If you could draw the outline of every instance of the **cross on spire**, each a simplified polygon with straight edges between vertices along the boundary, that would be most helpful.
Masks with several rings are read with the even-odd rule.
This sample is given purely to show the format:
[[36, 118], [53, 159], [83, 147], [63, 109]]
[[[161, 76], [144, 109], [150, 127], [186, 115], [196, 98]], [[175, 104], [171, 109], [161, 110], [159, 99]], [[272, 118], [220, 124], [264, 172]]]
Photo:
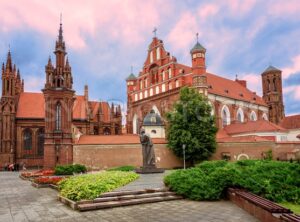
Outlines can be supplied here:
[[155, 26], [153, 32], [154, 33], [154, 37], [156, 37], [157, 28]]
[[196, 36], [196, 41], [198, 42], [199, 33], [197, 31]]
[[60, 24], [62, 24], [62, 13], [60, 13]]
[[133, 66], [131, 64], [131, 73], [133, 73]]

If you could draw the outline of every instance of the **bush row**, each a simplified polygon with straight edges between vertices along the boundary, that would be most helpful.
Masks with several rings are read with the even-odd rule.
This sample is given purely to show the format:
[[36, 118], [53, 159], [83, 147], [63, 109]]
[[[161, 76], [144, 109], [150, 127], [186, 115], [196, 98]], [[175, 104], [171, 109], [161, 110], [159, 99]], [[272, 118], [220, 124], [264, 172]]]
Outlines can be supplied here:
[[96, 198], [102, 193], [111, 191], [117, 188], [125, 185], [133, 181], [140, 176], [133, 172], [127, 172], [113, 171], [109, 172], [107, 171], [95, 174], [90, 174], [75, 176], [66, 179], [58, 183], [61, 195], [75, 201], [83, 200], [83, 199], [87, 200], [91, 200]]
[[75, 173], [83, 173], [87, 172], [87, 168], [83, 165], [77, 164], [73, 164], [75, 165], [66, 165], [56, 166], [55, 169], [55, 175], [73, 175]]
[[226, 193], [226, 189], [229, 187], [244, 188], [256, 194], [276, 202], [287, 202], [300, 203], [300, 165], [296, 163], [273, 161], [263, 161], [245, 160], [234, 162], [235, 163], [224, 161], [206, 161], [194, 168], [183, 170], [178, 170], [171, 174], [165, 177], [165, 184], [177, 193], [191, 199], [198, 200], [217, 200], [223, 198]]
[[107, 169], [107, 171], [122, 171], [129, 172], [127, 171], [132, 171], [137, 167], [131, 166], [122, 166], [118, 167]]

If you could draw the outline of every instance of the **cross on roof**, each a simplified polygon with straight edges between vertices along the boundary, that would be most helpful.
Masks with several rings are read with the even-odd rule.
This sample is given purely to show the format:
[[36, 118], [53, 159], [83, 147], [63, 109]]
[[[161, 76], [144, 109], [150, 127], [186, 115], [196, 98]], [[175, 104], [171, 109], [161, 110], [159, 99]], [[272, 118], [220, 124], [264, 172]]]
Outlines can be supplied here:
[[198, 38], [199, 34], [197, 31], [196, 36], [196, 40], [198, 43]]
[[62, 24], [62, 13], [60, 13], [60, 24]]
[[154, 33], [154, 37], [156, 37], [157, 28], [155, 26], [153, 32]]

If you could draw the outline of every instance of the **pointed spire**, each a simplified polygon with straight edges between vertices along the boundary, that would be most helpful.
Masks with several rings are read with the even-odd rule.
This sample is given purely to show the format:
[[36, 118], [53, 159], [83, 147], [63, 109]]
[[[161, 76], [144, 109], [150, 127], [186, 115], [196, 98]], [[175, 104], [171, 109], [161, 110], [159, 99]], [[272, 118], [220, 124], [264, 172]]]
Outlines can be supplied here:
[[8, 70], [12, 71], [12, 61], [10, 49], [9, 50], [7, 56], [6, 69], [10, 69]]
[[2, 72], [4, 72], [5, 68], [4, 61], [2, 64]]
[[16, 71], [16, 65], [14, 63], [13, 68], [13, 73], [17, 72]]
[[21, 70], [17, 69], [17, 79], [20, 80], [20, 71]]
[[70, 67], [68, 57], [66, 59], [66, 67]]
[[60, 23], [59, 36], [58, 40], [61, 42], [63, 41], [63, 36], [62, 23], [62, 12], [60, 15]]
[[51, 56], [49, 56], [48, 61], [48, 62], [47, 66], [51, 67], [52, 65]]

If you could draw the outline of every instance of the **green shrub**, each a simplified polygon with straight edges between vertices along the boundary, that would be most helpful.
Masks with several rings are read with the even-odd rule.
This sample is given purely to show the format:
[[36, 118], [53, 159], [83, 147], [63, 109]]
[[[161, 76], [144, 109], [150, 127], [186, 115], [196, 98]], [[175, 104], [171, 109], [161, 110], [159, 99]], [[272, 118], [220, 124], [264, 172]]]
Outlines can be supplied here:
[[83, 173], [87, 172], [87, 168], [83, 165], [77, 164], [73, 164], [75, 165], [64, 165], [56, 166], [55, 169], [55, 175], [73, 175], [75, 173]]
[[124, 171], [125, 172], [132, 171], [137, 167], [131, 166], [122, 166], [120, 167], [119, 167], [107, 169], [107, 171]]
[[139, 175], [133, 172], [127, 172], [113, 171], [109, 172], [105, 171], [107, 172], [103, 172], [95, 174], [88, 174], [70, 177], [58, 183], [61, 195], [72, 200], [77, 201], [85, 199], [86, 200], [91, 200], [96, 198], [102, 193], [111, 191], [117, 188], [125, 185], [137, 179]]
[[300, 203], [300, 165], [295, 163], [272, 161], [264, 161], [244, 160], [231, 163], [224, 161], [207, 161], [200, 164], [197, 167], [186, 170], [178, 170], [165, 177], [165, 184], [177, 193], [191, 199], [198, 200], [217, 200], [223, 197], [228, 187], [237, 187], [244, 188], [256, 194], [277, 202], [285, 202]]

